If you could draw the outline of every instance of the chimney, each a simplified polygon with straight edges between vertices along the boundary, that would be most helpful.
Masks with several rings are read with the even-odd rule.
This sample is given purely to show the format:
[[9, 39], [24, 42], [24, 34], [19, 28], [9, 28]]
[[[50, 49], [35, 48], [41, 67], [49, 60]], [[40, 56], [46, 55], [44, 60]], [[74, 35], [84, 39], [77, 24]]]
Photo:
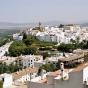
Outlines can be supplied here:
[[61, 74], [61, 78], [64, 80], [68, 80], [69, 78], [69, 74], [66, 72], [64, 72], [64, 63], [60, 63]]
[[63, 79], [64, 73], [64, 63], [61, 62], [60, 65], [61, 75]]

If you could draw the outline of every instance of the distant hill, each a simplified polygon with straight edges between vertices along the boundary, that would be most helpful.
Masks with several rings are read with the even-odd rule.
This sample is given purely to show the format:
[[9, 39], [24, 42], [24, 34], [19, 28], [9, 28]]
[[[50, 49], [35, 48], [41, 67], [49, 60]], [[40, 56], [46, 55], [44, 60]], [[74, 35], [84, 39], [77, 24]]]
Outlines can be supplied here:
[[0, 22], [0, 29], [13, 29], [26, 27], [29, 25], [27, 24], [14, 23], [4, 22]]
[[[16, 23], [4, 22], [0, 22], [0, 29], [23, 29], [33, 27], [38, 26], [38, 22], [32, 23], [31, 22], [27, 23]], [[68, 23], [60, 21], [47, 21], [45, 22], [41, 22], [42, 26], [48, 26], [46, 25], [53, 26], [57, 26], [61, 24], [68, 24]], [[80, 24], [82, 26], [88, 26], [88, 23], [87, 22], [83, 23], [79, 23], [81, 22], [77, 23], [78, 24]], [[73, 24], [74, 24], [74, 23], [73, 22]]]
[[[14, 28], [24, 28], [27, 27], [25, 28], [29, 27], [33, 27], [38, 26], [38, 22], [34, 23], [16, 23], [4, 22], [0, 22], [0, 29], [7, 29], [11, 28], [9, 29]], [[44, 26], [49, 25], [49, 26], [53, 26], [61, 24], [63, 24], [63, 22], [55, 21], [49, 21], [47, 22], [42, 22], [40, 23]]]
[[82, 23], [81, 26], [88, 27], [88, 23]]

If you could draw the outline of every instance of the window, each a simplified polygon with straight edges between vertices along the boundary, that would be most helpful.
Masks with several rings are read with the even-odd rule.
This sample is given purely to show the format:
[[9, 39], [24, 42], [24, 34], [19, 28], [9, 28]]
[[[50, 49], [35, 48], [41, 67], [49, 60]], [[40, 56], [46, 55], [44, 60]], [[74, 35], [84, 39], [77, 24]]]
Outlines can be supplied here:
[[30, 62], [30, 60], [27, 61]]
[[52, 63], [55, 64], [55, 62]]
[[3, 83], [4, 82], [4, 78], [2, 78]]

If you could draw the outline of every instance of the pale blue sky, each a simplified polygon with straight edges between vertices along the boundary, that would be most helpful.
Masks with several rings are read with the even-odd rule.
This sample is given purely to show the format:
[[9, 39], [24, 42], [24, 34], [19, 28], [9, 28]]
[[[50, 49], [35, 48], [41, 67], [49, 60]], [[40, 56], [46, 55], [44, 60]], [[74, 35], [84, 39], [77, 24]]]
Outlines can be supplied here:
[[16, 23], [22, 22], [20, 23], [25, 22], [35, 22], [42, 21], [40, 22], [45, 21], [55, 21], [70, 22], [83, 22], [88, 21], [88, 0], [0, 0], [0, 22], [18, 22]]

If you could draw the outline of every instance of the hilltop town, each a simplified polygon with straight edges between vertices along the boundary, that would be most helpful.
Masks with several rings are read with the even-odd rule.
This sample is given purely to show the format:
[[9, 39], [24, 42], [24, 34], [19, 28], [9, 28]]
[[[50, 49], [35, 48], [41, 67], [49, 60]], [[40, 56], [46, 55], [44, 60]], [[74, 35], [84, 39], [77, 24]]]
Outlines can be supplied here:
[[87, 88], [88, 86], [88, 27], [83, 27], [79, 25], [75, 24], [64, 24], [66, 25], [61, 24], [58, 26], [42, 26], [42, 25], [39, 21], [39, 25], [37, 27], [33, 27], [25, 29], [22, 31], [15, 33], [12, 34], [12, 38], [5, 44], [3, 44], [0, 48], [0, 85], [2, 85], [2, 88], [75, 88]]

